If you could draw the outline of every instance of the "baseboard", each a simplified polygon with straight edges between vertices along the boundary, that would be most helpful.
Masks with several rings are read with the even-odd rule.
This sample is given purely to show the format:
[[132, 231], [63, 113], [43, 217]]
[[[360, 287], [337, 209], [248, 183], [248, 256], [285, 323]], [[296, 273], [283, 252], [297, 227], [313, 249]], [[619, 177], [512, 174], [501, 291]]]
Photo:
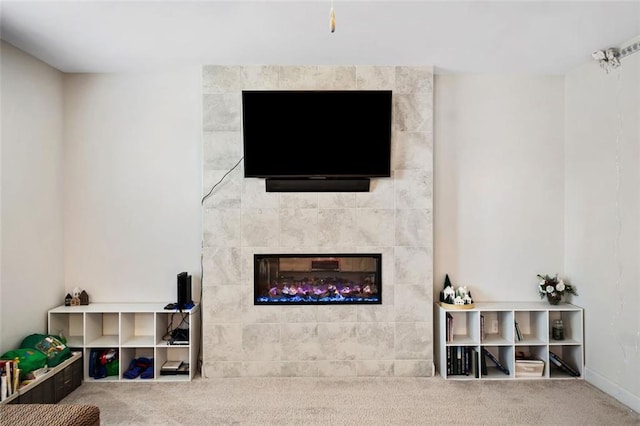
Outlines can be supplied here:
[[626, 405], [636, 412], [640, 414], [640, 397], [629, 392], [607, 378], [592, 370], [585, 368], [585, 380], [589, 383]]

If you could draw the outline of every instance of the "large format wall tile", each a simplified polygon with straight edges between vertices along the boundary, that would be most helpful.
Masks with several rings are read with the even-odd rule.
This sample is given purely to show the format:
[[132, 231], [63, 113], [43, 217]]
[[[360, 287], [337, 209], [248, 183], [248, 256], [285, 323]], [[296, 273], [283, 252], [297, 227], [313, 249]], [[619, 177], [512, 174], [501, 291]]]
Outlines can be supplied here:
[[415, 247], [422, 246], [430, 246], [433, 238], [432, 221], [432, 215], [431, 210], [425, 209], [400, 209], [396, 210], [395, 223], [395, 242], [397, 246], [411, 246]]
[[225, 177], [226, 171], [222, 170], [204, 170], [203, 175], [204, 187], [205, 191], [202, 195], [207, 197], [203, 205], [205, 209], [213, 207], [222, 208], [241, 208], [241, 196], [242, 178], [240, 173], [236, 170], [232, 171]]
[[317, 323], [285, 323], [281, 325], [282, 360], [315, 360], [320, 358], [321, 354]]
[[224, 247], [236, 247], [240, 245], [241, 227], [241, 209], [205, 209], [203, 220], [204, 246], [209, 247], [223, 246]]
[[214, 94], [204, 95], [203, 104], [203, 126], [205, 131], [240, 131], [241, 115], [241, 98], [240, 94], [231, 93], [233, 94]]
[[215, 302], [207, 305], [203, 305], [203, 309], [208, 320], [214, 323], [221, 323], [226, 324], [240, 322], [242, 315], [242, 292], [238, 290], [237, 286], [214, 286], [210, 287], [205, 287], [207, 297], [211, 300], [215, 300]]
[[279, 209], [245, 209], [242, 213], [242, 246], [252, 246], [275, 247], [279, 246]]
[[429, 330], [432, 326], [432, 322], [418, 322], [410, 323], [398, 322], [396, 325], [395, 334], [396, 338], [395, 343], [395, 354], [398, 359], [414, 359], [419, 360], [426, 359], [430, 354], [432, 350], [432, 343], [429, 338]]
[[[269, 65], [233, 66], [216, 65], [203, 67], [203, 196], [210, 194], [203, 204], [203, 377], [276, 376], [310, 377], [401, 376], [428, 376], [433, 374], [432, 285], [433, 263], [433, 188], [433, 69], [425, 66], [325, 66]], [[371, 178], [370, 191], [365, 193], [266, 193], [264, 179], [244, 178], [242, 158], [241, 90], [343, 90], [393, 90], [392, 155], [391, 178]], [[382, 253], [383, 304], [372, 306], [253, 306], [253, 256], [257, 253]]]
[[432, 193], [432, 181], [433, 171], [424, 169], [418, 170], [413, 169], [411, 170], [398, 170], [396, 173], [397, 178], [396, 183], [396, 209], [414, 208], [431, 209], [433, 200]]
[[397, 131], [393, 133], [392, 150], [392, 157], [395, 170], [408, 169], [425, 169], [425, 164], [431, 164], [433, 160], [433, 133], [426, 131], [419, 132], [411, 131]]
[[246, 90], [273, 90], [278, 89], [279, 75], [279, 67], [270, 65], [271, 66], [247, 66], [242, 68], [242, 87]]
[[205, 66], [203, 69], [203, 93], [208, 94], [221, 93], [241, 90], [243, 85], [242, 79], [242, 75], [244, 67], [235, 65], [233, 66], [217, 66]]
[[362, 90], [393, 90], [395, 87], [395, 67], [391, 66], [358, 66], [357, 68], [356, 77], [357, 89]]
[[204, 157], [204, 170], [229, 170], [243, 157], [242, 138], [242, 133], [239, 131], [206, 131], [203, 135], [203, 140], [204, 146], [203, 151]]
[[244, 359], [243, 344], [243, 335], [242, 324], [216, 324], [207, 319], [206, 323], [210, 323], [207, 328], [207, 333], [203, 333], [203, 353], [206, 353], [206, 357], [207, 361], [238, 361]]
[[332, 360], [356, 360], [360, 352], [357, 337], [356, 323], [320, 323], [318, 326], [318, 331], [321, 354], [321, 359]]
[[296, 246], [301, 247], [318, 246], [317, 209], [310, 209], [280, 209], [279, 225], [280, 227], [280, 244], [283, 246]]
[[[241, 251], [239, 247], [217, 247], [205, 247], [203, 259], [204, 274], [207, 278], [204, 286], [223, 285], [227, 285], [240, 286], [241, 282]], [[215, 299], [210, 301], [215, 303]]]
[[357, 339], [359, 347], [358, 359], [393, 359], [395, 355], [394, 350], [395, 329], [393, 323], [358, 323], [357, 328]]
[[356, 240], [359, 245], [370, 246], [393, 246], [395, 238], [394, 226], [395, 224], [394, 216], [396, 211], [392, 209], [358, 209], [356, 212], [356, 220], [358, 233]]

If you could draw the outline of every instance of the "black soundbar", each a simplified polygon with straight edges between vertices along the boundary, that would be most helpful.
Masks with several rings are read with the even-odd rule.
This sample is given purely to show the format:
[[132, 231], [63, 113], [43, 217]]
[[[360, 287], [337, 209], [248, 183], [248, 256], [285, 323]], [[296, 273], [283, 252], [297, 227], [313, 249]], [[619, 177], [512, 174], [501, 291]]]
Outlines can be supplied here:
[[299, 179], [291, 178], [287, 179], [273, 178], [267, 178], [266, 183], [266, 192], [369, 192], [370, 182], [370, 178], [324, 178], [320, 179], [310, 178], [303, 178]]

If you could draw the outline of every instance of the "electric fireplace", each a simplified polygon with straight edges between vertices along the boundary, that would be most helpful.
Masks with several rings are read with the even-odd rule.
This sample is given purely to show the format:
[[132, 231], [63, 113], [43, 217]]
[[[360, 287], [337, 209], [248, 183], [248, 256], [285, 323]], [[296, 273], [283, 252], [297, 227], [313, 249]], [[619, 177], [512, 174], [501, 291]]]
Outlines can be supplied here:
[[277, 305], [378, 304], [382, 304], [381, 254], [254, 254], [254, 305]]

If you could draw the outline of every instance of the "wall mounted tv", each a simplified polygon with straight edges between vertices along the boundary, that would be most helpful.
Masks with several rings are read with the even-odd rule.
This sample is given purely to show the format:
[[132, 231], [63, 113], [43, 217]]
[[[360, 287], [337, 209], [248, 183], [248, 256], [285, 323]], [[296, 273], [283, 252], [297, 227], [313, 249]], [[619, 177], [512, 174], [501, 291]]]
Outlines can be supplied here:
[[369, 177], [390, 177], [391, 161], [392, 92], [388, 90], [351, 90], [333, 91], [327, 90], [285, 91], [274, 90], [270, 91], [242, 91], [242, 118], [244, 157], [244, 177], [266, 178], [267, 191], [291, 191], [295, 192], [318, 191], [369, 191]]

